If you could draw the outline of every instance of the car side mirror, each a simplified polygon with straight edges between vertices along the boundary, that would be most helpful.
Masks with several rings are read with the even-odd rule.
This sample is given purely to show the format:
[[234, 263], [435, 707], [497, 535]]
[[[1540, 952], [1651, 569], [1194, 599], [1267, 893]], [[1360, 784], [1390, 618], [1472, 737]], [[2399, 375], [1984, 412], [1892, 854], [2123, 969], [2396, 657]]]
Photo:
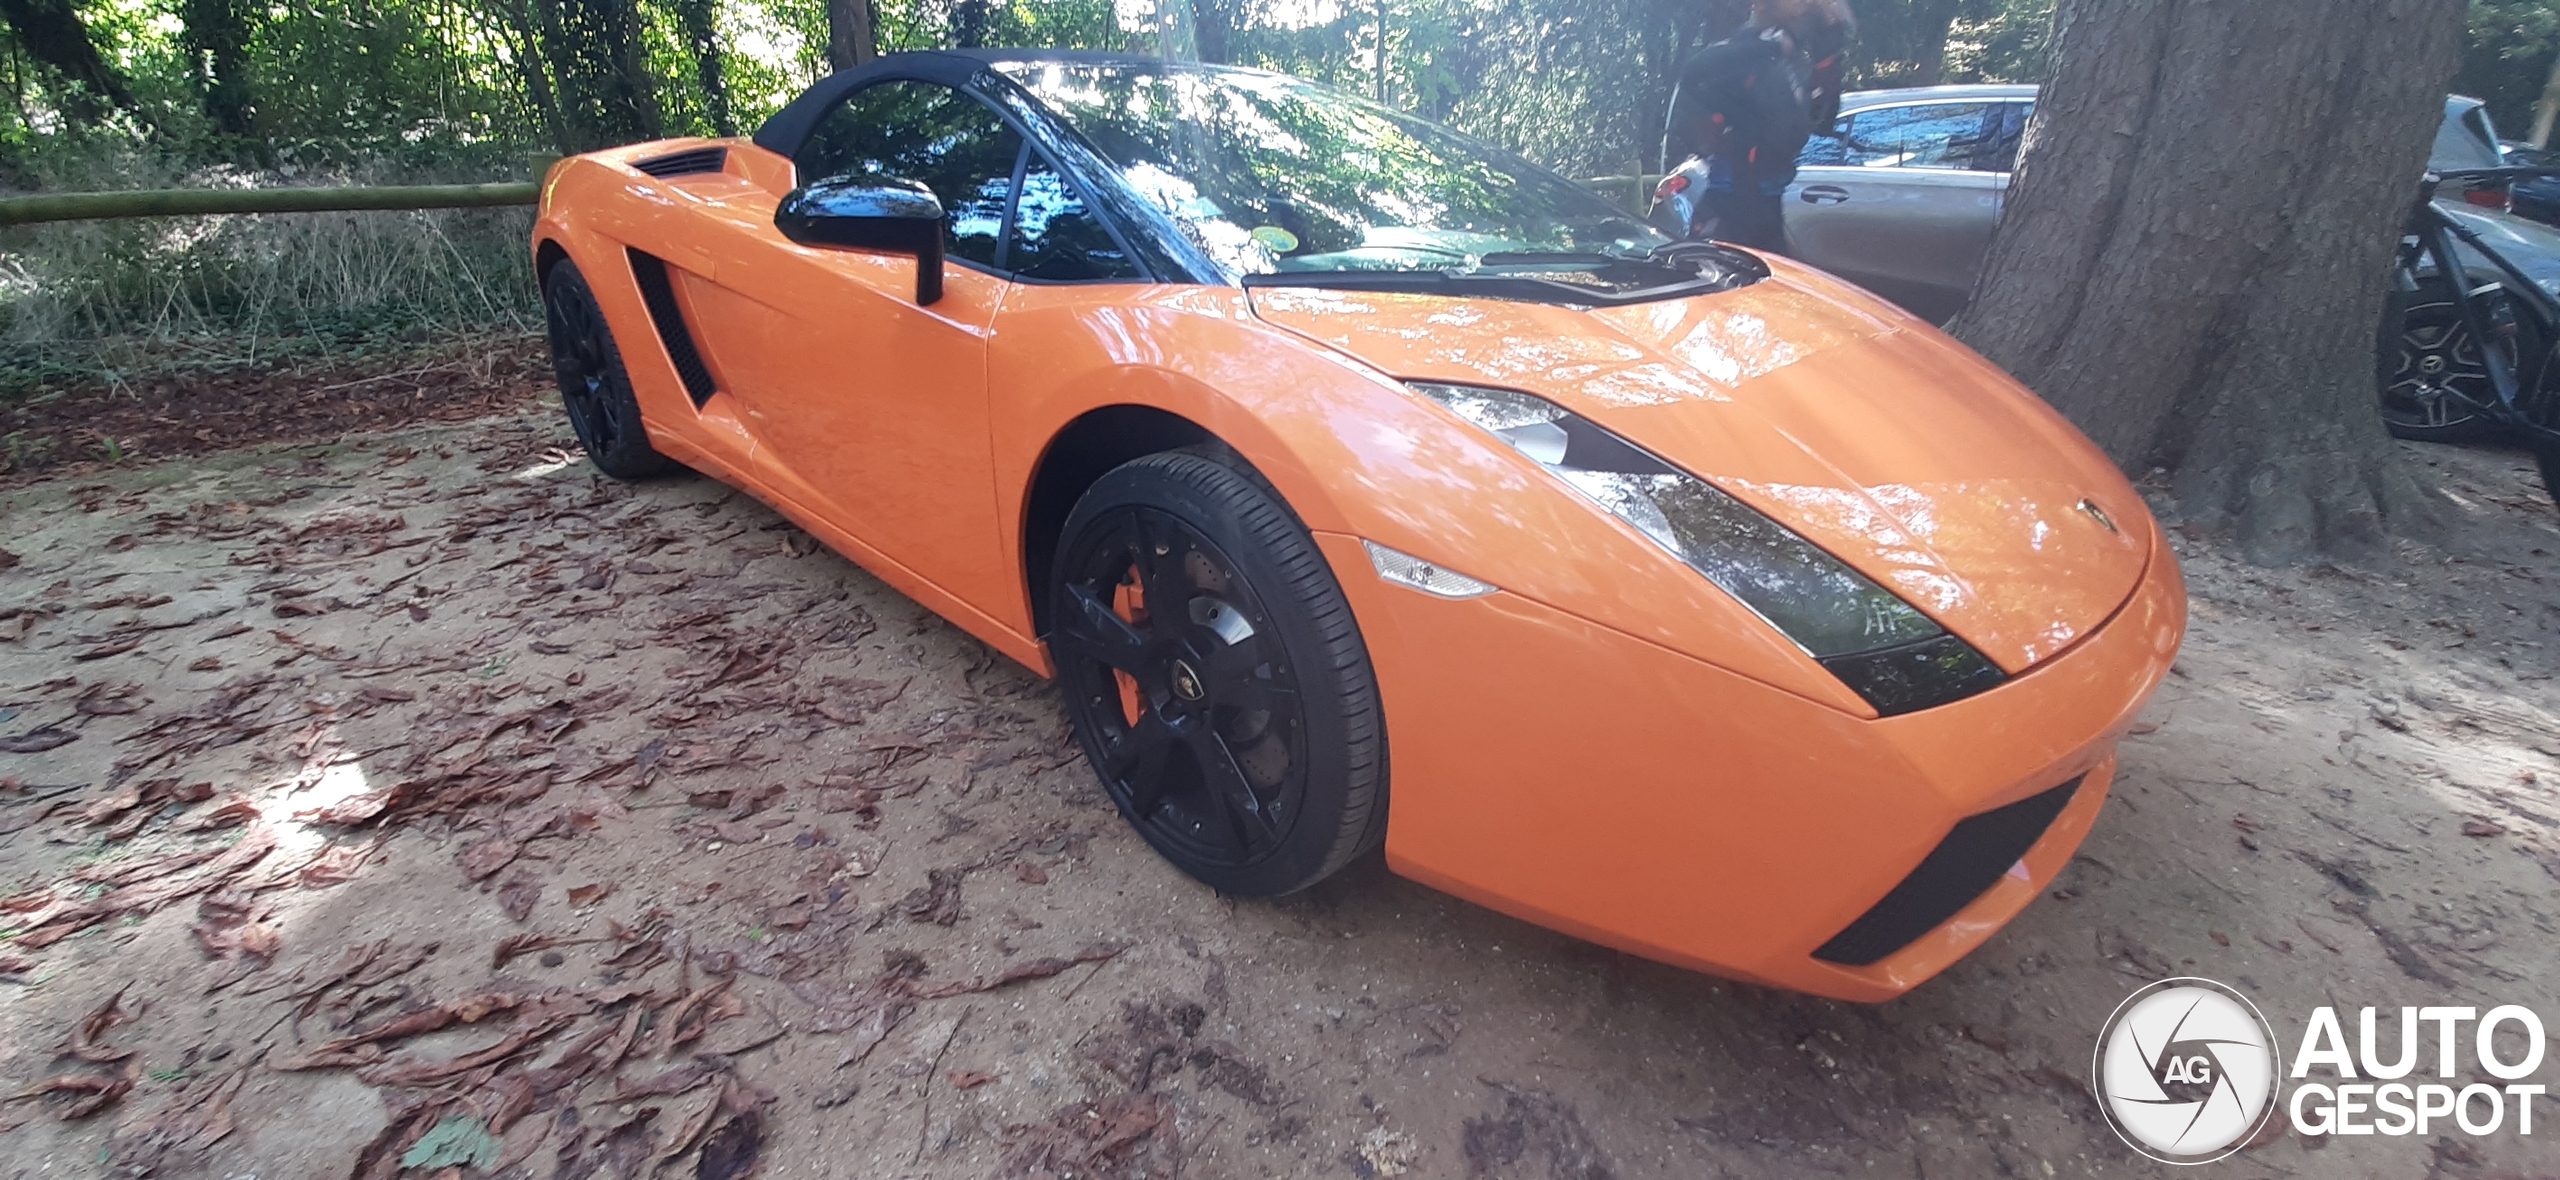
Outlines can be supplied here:
[[779, 203], [774, 222], [787, 239], [806, 245], [831, 248], [885, 251], [913, 255], [918, 259], [916, 303], [926, 306], [940, 300], [943, 290], [945, 211], [933, 193], [921, 183], [890, 178], [861, 177], [821, 180], [795, 189]]

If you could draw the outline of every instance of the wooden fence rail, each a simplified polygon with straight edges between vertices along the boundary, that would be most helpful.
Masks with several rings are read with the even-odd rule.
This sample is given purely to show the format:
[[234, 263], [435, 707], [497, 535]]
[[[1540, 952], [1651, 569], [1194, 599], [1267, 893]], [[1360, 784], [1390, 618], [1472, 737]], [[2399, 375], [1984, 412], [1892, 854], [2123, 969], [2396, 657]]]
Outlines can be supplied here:
[[402, 210], [534, 205], [539, 187], [533, 181], [458, 185], [280, 188], [227, 190], [209, 189], [149, 190], [50, 194], [0, 198], [0, 226], [71, 220], [218, 214]]

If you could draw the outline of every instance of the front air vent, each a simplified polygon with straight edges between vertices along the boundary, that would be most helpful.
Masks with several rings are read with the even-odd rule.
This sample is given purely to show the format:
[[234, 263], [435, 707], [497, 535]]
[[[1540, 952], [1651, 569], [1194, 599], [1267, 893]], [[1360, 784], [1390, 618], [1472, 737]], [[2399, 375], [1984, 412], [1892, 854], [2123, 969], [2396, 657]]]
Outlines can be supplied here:
[[1816, 959], [1849, 966], [1869, 966], [1897, 952], [1950, 919], [1996, 884], [2038, 841], [2075, 795], [2084, 778], [2075, 779], [2021, 801], [1961, 820], [1920, 865], [1878, 903], [1814, 953]]
[[633, 161], [630, 166], [643, 173], [662, 179], [685, 175], [716, 173], [724, 170], [727, 148], [714, 146], [689, 150]]
[[694, 405], [700, 409], [717, 391], [717, 387], [692, 338], [675, 295], [666, 264], [661, 259], [634, 248], [627, 248], [636, 283], [669, 359]]

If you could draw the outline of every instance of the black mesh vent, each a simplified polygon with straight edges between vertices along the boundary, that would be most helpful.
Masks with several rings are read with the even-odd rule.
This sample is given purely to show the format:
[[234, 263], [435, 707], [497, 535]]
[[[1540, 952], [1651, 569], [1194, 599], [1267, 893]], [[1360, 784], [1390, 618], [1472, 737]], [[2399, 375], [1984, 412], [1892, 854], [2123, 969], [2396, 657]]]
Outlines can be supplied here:
[[700, 409], [718, 390], [691, 336], [675, 296], [666, 265], [661, 259], [636, 249], [627, 249], [637, 285], [669, 358], [693, 403]]
[[723, 147], [706, 147], [657, 156], [632, 162], [631, 167], [646, 174], [663, 179], [676, 176], [719, 172], [724, 169], [727, 149]]
[[1816, 959], [1851, 966], [1867, 966], [1895, 953], [1951, 918], [1993, 886], [2041, 837], [2074, 796], [2083, 779], [2078, 777], [2040, 794], [1960, 821], [1919, 866], [1878, 903], [1814, 953]]

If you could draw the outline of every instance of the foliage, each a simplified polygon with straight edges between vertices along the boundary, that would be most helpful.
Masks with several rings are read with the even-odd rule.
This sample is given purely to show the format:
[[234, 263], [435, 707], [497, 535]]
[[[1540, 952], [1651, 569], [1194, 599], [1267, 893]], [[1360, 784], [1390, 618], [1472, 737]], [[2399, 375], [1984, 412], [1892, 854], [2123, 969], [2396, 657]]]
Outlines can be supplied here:
[[2462, 67], [2453, 84], [2454, 91], [2485, 99], [2502, 137], [2525, 139], [2534, 121], [2533, 108], [2560, 57], [2560, 0], [2472, 0]]
[[[392, 181], [522, 179], [554, 155], [639, 136], [748, 131], [826, 69], [826, 0], [5, 0], [7, 13], [48, 7], [75, 20], [105, 77], [79, 82], [83, 64], [0, 19], [0, 192], [172, 184], [287, 185], [321, 177]], [[1641, 173], [1654, 163], [1671, 76], [1685, 56], [1743, 23], [1750, 0], [868, 0], [883, 53], [958, 41], [1195, 55], [1302, 74], [1455, 126], [1574, 175]], [[313, 230], [252, 222], [33, 228], [0, 233], [0, 337], [16, 341], [198, 330], [288, 331], [325, 321], [395, 326], [438, 315], [524, 317], [529, 294], [498, 214], [306, 218]], [[1861, 34], [1852, 51], [1852, 86], [2037, 79], [2041, 74], [2054, 0], [1860, 0]], [[2475, 0], [2463, 85], [2490, 98], [2510, 133], [2520, 133], [2560, 44], [2560, 0]], [[412, 268], [401, 291], [284, 274], [283, 268], [345, 264]]]

